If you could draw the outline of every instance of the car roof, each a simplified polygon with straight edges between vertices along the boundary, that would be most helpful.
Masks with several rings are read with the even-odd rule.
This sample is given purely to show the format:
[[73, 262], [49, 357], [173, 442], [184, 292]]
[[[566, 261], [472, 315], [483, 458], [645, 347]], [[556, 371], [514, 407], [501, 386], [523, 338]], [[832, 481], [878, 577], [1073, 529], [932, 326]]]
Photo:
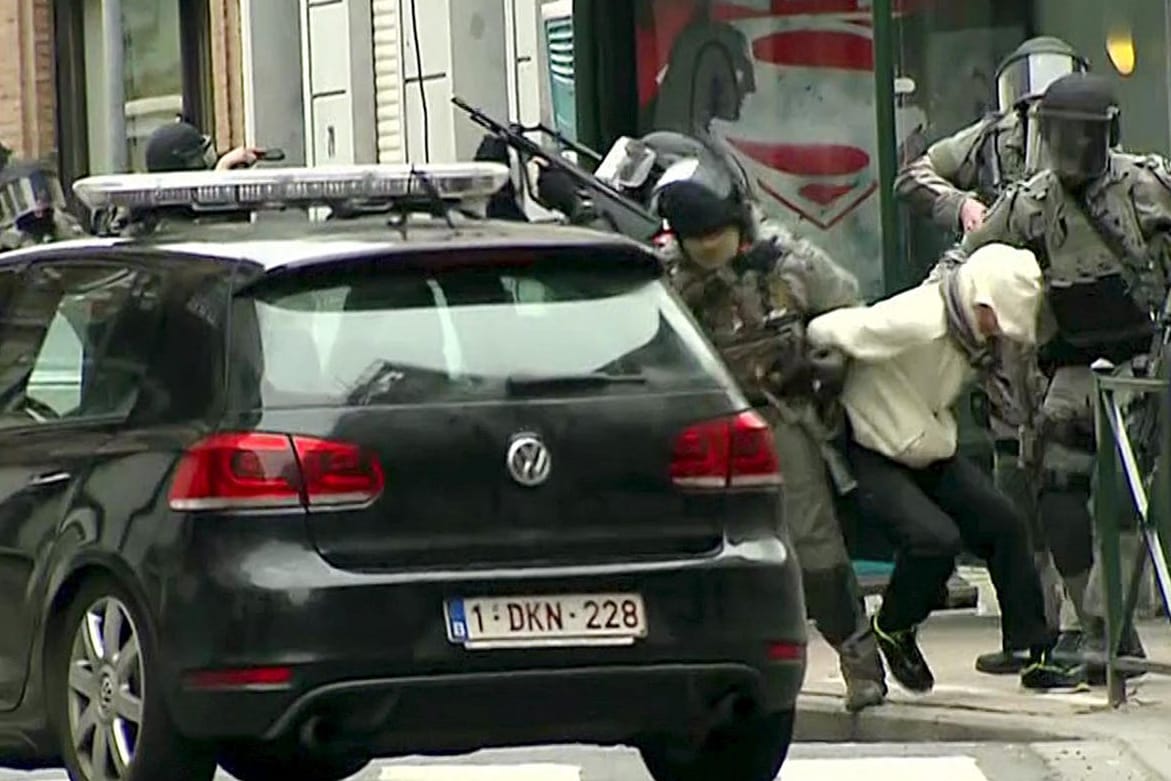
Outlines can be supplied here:
[[386, 216], [330, 221], [309, 221], [302, 216], [263, 214], [254, 222], [210, 222], [168, 221], [165, 228], [143, 236], [128, 238], [89, 238], [57, 242], [0, 254], [0, 265], [31, 260], [50, 252], [58, 256], [83, 255], [87, 252], [138, 249], [153, 253], [169, 253], [200, 256], [231, 261], [242, 260], [255, 262], [267, 270], [316, 262], [393, 252], [448, 251], [461, 248], [566, 249], [618, 250], [628, 254], [651, 254], [648, 248], [622, 235], [558, 224], [472, 219], [453, 215], [454, 228], [441, 219], [429, 217], [413, 218], [402, 228], [388, 226]]

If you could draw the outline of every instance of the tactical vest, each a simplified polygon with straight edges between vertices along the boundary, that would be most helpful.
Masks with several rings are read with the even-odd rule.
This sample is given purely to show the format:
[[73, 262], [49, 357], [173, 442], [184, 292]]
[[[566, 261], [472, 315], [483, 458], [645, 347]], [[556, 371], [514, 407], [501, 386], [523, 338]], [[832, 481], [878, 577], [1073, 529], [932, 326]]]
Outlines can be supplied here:
[[705, 273], [688, 269], [680, 273], [676, 281], [681, 296], [723, 358], [742, 389], [752, 397], [759, 380], [758, 363], [752, 356], [760, 351], [745, 349], [770, 337], [770, 333], [764, 325], [765, 319], [771, 310], [767, 275], [755, 268], [744, 269], [731, 265], [717, 271]]
[[[1104, 191], [1097, 196], [1098, 206], [1083, 208], [1060, 186], [1051, 194], [1059, 199], [1051, 208], [1044, 239], [1047, 264], [1048, 300], [1062, 340], [1080, 350], [1099, 351], [1102, 357], [1116, 359], [1149, 341], [1156, 327], [1152, 315], [1161, 304], [1165, 285], [1161, 273], [1146, 259], [1147, 253], [1132, 205], [1120, 188], [1116, 192]], [[1091, 213], [1101, 227], [1097, 230], [1091, 220]]]

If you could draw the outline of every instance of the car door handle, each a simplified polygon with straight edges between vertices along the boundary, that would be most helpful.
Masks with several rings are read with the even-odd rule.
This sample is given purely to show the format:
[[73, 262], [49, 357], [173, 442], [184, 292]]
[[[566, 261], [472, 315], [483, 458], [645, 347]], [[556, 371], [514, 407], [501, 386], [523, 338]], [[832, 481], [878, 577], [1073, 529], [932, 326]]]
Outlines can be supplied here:
[[40, 474], [30, 479], [28, 485], [31, 487], [40, 487], [52, 485], [67, 481], [71, 478], [71, 474], [63, 471]]

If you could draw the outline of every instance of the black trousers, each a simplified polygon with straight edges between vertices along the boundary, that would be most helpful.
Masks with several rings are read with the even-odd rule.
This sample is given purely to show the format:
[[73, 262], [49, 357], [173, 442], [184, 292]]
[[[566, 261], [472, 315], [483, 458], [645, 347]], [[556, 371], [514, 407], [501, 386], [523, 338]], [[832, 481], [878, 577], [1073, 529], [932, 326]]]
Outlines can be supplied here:
[[1000, 605], [1005, 648], [1048, 648], [1055, 639], [1046, 619], [1042, 587], [1031, 551], [1027, 523], [1010, 499], [997, 490], [990, 477], [961, 455], [914, 470], [852, 442], [846, 448], [858, 487], [855, 493], [856, 509], [868, 522], [879, 524], [897, 550], [894, 570], [884, 595], [878, 623], [885, 631], [900, 631], [916, 626], [928, 617], [955, 567], [956, 557], [966, 549], [986, 562]]

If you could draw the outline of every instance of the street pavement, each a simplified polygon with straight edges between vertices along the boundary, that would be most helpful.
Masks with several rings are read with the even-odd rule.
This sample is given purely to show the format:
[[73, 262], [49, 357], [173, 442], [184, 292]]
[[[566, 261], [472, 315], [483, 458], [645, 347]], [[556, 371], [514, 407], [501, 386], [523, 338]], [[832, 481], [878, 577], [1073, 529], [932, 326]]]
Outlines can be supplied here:
[[[779, 781], [915, 781], [1171, 781], [1171, 744], [1166, 735], [1171, 719], [1171, 678], [1149, 675], [1131, 683], [1129, 704], [1118, 710], [1108, 709], [1104, 691], [1039, 695], [1022, 690], [1015, 676], [996, 677], [977, 674], [972, 667], [975, 656], [1000, 644], [997, 618], [958, 611], [935, 615], [923, 628], [919, 639], [938, 681], [930, 695], [912, 695], [893, 686], [889, 704], [852, 718], [844, 714], [841, 703], [843, 687], [834, 652], [813, 634], [797, 726], [798, 739]], [[482, 753], [463, 758], [415, 759], [375, 763], [353, 781], [650, 781], [637, 754], [630, 750], [571, 746]], [[1151, 658], [1171, 662], [1171, 626], [1166, 621], [1141, 623], [1139, 630]], [[62, 781], [67, 777], [60, 770], [24, 774], [0, 769], [0, 781]], [[217, 781], [232, 781], [224, 773]]]
[[[979, 744], [798, 744], [782, 771], [779, 781], [857, 781], [864, 776], [867, 781], [1096, 781], [1152, 781], [1156, 779], [1129, 755], [1109, 743]], [[353, 781], [651, 781], [637, 754], [629, 750], [570, 746], [527, 750], [484, 752], [467, 758], [435, 760], [416, 759], [378, 763], [355, 777]], [[64, 781], [62, 772], [0, 773], [0, 781]], [[222, 773], [216, 781], [231, 781], [231, 777]]]

